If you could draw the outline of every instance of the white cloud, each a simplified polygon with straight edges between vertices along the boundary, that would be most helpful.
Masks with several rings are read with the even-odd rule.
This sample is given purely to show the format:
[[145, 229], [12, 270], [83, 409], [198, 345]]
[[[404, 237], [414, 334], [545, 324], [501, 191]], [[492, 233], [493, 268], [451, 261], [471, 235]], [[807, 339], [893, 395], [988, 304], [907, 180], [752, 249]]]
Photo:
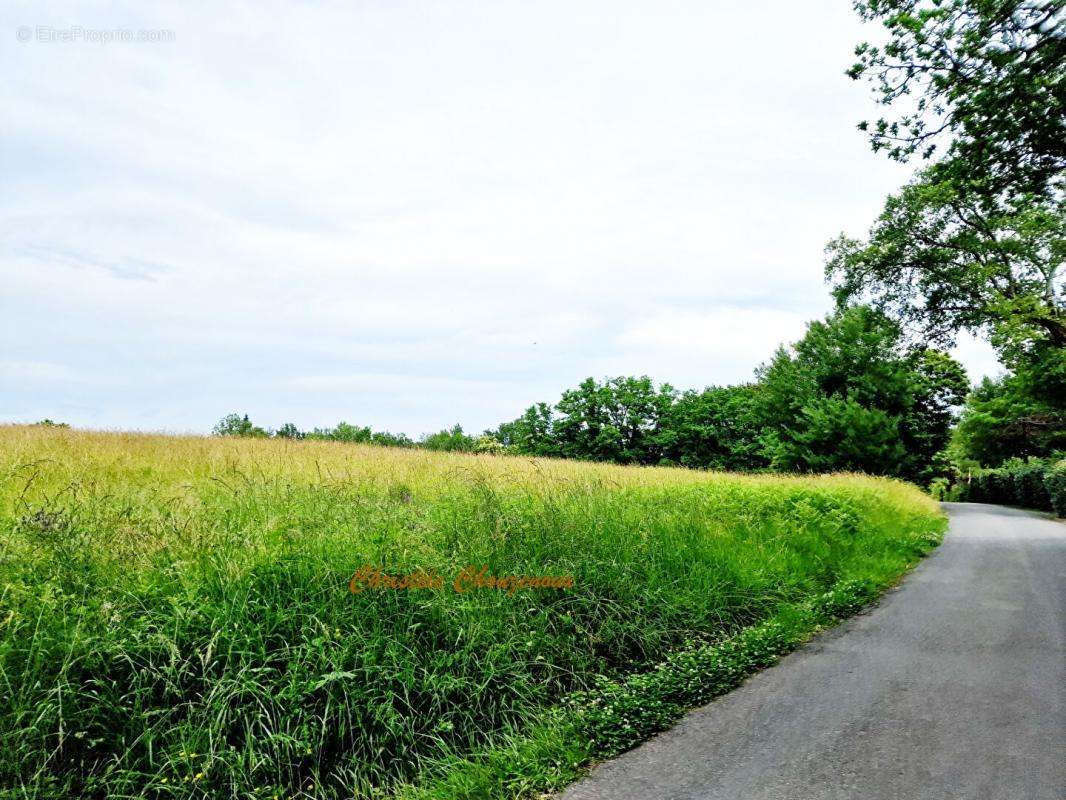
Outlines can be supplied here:
[[631, 364], [643, 364], [642, 371], [664, 380], [684, 386], [699, 386], [704, 375], [715, 374], [719, 383], [735, 383], [752, 379], [755, 367], [769, 360], [779, 344], [796, 340], [803, 335], [808, 315], [802, 312], [757, 308], [737, 308], [725, 307], [706, 312], [662, 311], [624, 330], [615, 340], [622, 350], [623, 356], [612, 355], [603, 366], [602, 372], [615, 372], [610, 368]]
[[0, 361], [0, 376], [5, 382], [9, 381], [13, 384], [17, 383], [46, 384], [80, 382], [84, 379], [76, 371], [65, 365], [38, 361]]
[[964, 332], [959, 335], [956, 345], [951, 354], [961, 362], [967, 371], [971, 382], [976, 383], [980, 381], [983, 376], [994, 377], [1003, 374], [1005, 370], [999, 361], [995, 351], [987, 340]]

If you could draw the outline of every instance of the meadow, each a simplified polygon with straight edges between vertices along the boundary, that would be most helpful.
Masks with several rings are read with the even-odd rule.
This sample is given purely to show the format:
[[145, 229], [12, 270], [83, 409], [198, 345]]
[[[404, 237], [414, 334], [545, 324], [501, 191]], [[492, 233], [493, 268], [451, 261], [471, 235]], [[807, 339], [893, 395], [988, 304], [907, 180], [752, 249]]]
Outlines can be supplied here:
[[[562, 784], [590, 759], [621, 750], [721, 690], [892, 583], [937, 541], [945, 525], [937, 504], [909, 483], [857, 475], [805, 476], [744, 475], [501, 456], [437, 453], [341, 443], [105, 433], [31, 426], [2, 426], [0, 435], [0, 798], [514, 797]], [[491, 576], [571, 576], [572, 584], [453, 590], [452, 578], [471, 566]], [[349, 589], [354, 575], [367, 568], [385, 575], [439, 574], [440, 587]]]

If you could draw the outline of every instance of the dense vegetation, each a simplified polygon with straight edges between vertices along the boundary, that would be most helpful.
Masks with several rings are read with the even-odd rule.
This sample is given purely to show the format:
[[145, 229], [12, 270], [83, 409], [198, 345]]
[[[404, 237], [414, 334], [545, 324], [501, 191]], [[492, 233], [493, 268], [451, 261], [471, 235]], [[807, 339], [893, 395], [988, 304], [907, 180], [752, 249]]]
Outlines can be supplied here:
[[902, 161], [918, 152], [929, 160], [945, 138], [944, 152], [897, 194], [889, 197], [866, 242], [841, 237], [831, 245], [828, 269], [842, 303], [865, 297], [942, 344], [962, 329], [989, 333], [1009, 363], [1038, 343], [1066, 347], [1066, 318], [1061, 294], [1064, 222], [1063, 167], [1066, 162], [1066, 84], [1063, 65], [1066, 42], [1062, 34], [1061, 4], [995, 0], [935, 2], [915, 0], [870, 0], [856, 4], [865, 18], [883, 20], [891, 38], [886, 46], [861, 45], [851, 75], [872, 80], [881, 104], [907, 109], [900, 120], [879, 120], [870, 132], [873, 146]]
[[916, 154], [926, 159], [938, 155], [937, 163], [961, 165], [975, 188], [986, 194], [1043, 194], [1061, 179], [1066, 160], [1066, 87], [1062, 82], [1064, 45], [1062, 3], [1057, 0], [856, 0], [854, 6], [863, 20], [882, 23], [888, 38], [884, 44], [861, 43], [856, 49], [856, 61], [847, 74], [872, 84], [877, 101], [898, 116], [860, 123], [860, 129], [868, 133], [874, 150], [884, 151], [893, 159], [905, 161]]
[[951, 407], [961, 402], [966, 389], [966, 374], [957, 362], [937, 350], [904, 347], [899, 327], [881, 313], [859, 306], [846, 308], [825, 320], [811, 323], [805, 336], [790, 349], [780, 348], [751, 384], [678, 394], [668, 385], [656, 389], [649, 379], [619, 378], [600, 384], [591, 379], [565, 394], [553, 408], [540, 403], [494, 432], [494, 436], [514, 452], [649, 464], [655, 463], [740, 470], [764, 468], [805, 472], [850, 470], [920, 479], [950, 436]]
[[[304, 433], [290, 423], [272, 434], [277, 438], [324, 440], [459, 452], [498, 453], [646, 465], [670, 465], [734, 471], [828, 472], [846, 470], [899, 477], [926, 485], [961, 487], [980, 472], [1026, 459], [1058, 460], [1066, 450], [1066, 350], [1039, 342], [1014, 357], [1014, 371], [970, 388], [962, 366], [942, 351], [909, 343], [900, 322], [868, 306], [848, 306], [809, 326], [805, 336], [789, 348], [781, 347], [748, 384], [679, 392], [667, 384], [656, 386], [649, 377], [618, 377], [599, 382], [591, 377], [553, 403], [535, 403], [517, 418], [475, 438], [458, 426], [416, 439], [346, 424]], [[215, 434], [263, 438], [271, 434], [235, 413], [221, 420]], [[993, 495], [953, 488], [944, 496], [986, 498]]]
[[973, 389], [967, 400], [954, 435], [951, 451], [958, 459], [971, 459], [981, 464], [994, 465], [1013, 457], [1047, 457], [1066, 450], [1066, 352], [1052, 352], [1037, 358], [1020, 362], [1017, 370], [996, 380], [986, 379]]
[[[830, 244], [827, 271], [840, 306], [866, 301], [895, 319], [924, 342], [947, 346], [962, 329], [987, 336], [998, 351], [1007, 373], [997, 380], [985, 380], [969, 394], [951, 444], [938, 458], [939, 482], [972, 487], [975, 474], [1015, 473], [1019, 459], [1043, 458], [1052, 462], [1066, 449], [1066, 315], [1062, 269], [1066, 245], [1066, 56], [1062, 3], [1019, 0], [857, 0], [855, 7], [864, 20], [882, 22], [888, 39], [881, 44], [859, 44], [850, 77], [869, 81], [888, 116], [860, 124], [874, 148], [901, 162], [917, 157], [927, 162], [908, 185], [889, 198], [865, 240], [842, 236]], [[1028, 495], [958, 488], [954, 494], [1021, 502]]]
[[[703, 693], [726, 686], [815, 625], [821, 595], [841, 583], [883, 587], [935, 541], [943, 521], [934, 503], [911, 486], [878, 478], [750, 476], [441, 453], [330, 442], [149, 436], [10, 426], [0, 429], [0, 790], [5, 797], [341, 797], [452, 774], [446, 764], [518, 741], [542, 712], [589, 703], [574, 692], [613, 692], [622, 720], [600, 704], [570, 731], [567, 745], [589, 756], [611, 744], [592, 745], [596, 732], [616, 725], [615, 745], [627, 719], [649, 731], [698, 698], [657, 678], [661, 702], [652, 716], [642, 718], [631, 676], [691, 647], [693, 661], [670, 662]], [[487, 565], [492, 575], [573, 575], [572, 590], [475, 591], [424, 590], [348, 592], [349, 578], [367, 563], [391, 573], [434, 571], [449, 578], [468, 564]], [[769, 626], [740, 649], [701, 650], [763, 620]], [[729, 669], [713, 679], [712, 661], [729, 655]]]
[[1009, 363], [1038, 342], [1066, 348], [1066, 310], [1063, 305], [1061, 269], [1066, 228], [1063, 169], [1066, 164], [1066, 42], [1063, 32], [1062, 3], [1021, 0], [859, 0], [855, 5], [863, 19], [882, 21], [889, 38], [885, 45], [860, 44], [850, 76], [870, 80], [879, 103], [902, 114], [859, 127], [869, 132], [873, 147], [901, 161], [918, 154], [930, 163], [899, 193], [889, 197], [866, 242], [841, 238], [832, 244], [828, 272], [836, 281], [837, 298], [848, 303], [863, 295], [941, 344], [963, 329], [989, 333]]
[[233, 436], [249, 438], [273, 438], [296, 440], [315, 440], [344, 442], [358, 444], [371, 444], [389, 447], [415, 447], [428, 450], [454, 452], [497, 452], [501, 451], [500, 445], [485, 436], [474, 437], [464, 433], [461, 425], [423, 436], [416, 440], [405, 435], [373, 430], [368, 426], [359, 426], [343, 421], [331, 428], [315, 428], [310, 431], [302, 431], [293, 422], [286, 423], [276, 430], [271, 430], [255, 425], [246, 414], [242, 415], [234, 413], [222, 418], [212, 431], [215, 436]]
[[977, 469], [957, 477], [953, 484], [942, 478], [934, 482], [934, 494], [946, 500], [1008, 504], [1055, 512], [1061, 517], [1066, 517], [1066, 460], [1043, 459], [1032, 459], [1024, 460], [1015, 458], [1005, 461], [999, 468]]

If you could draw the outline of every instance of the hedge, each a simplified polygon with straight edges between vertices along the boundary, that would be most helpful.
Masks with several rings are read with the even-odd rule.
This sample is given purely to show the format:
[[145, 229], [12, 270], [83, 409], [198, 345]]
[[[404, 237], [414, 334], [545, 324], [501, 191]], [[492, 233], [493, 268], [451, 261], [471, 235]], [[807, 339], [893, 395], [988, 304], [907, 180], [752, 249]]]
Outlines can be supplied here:
[[1055, 512], [1061, 517], [1066, 517], [1066, 459], [1056, 461], [1033, 459], [1025, 462], [1015, 458], [996, 468], [979, 470], [949, 487], [936, 487], [944, 499], [1013, 505]]
[[1044, 484], [1049, 497], [1051, 506], [1059, 517], [1066, 517], [1066, 460], [1062, 460], [1049, 466], [1044, 475]]

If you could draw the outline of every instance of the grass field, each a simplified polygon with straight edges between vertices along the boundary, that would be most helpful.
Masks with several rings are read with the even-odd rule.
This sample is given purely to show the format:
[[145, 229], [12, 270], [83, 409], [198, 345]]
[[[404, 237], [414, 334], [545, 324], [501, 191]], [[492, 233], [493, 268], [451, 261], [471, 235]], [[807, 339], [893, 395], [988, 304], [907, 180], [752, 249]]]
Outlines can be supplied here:
[[[887, 586], [935, 542], [944, 525], [936, 504], [906, 483], [856, 476], [770, 477], [448, 454], [328, 443], [170, 437], [7, 426], [0, 437], [0, 798], [259, 797], [511, 796], [565, 780], [586, 758], [628, 746], [639, 734], [623, 735], [632, 691], [649, 692], [683, 675], [693, 685], [654, 723], [660, 726], [683, 705], [710, 692], [702, 677], [755, 641], [767, 638], [840, 585]], [[573, 576], [573, 588], [453, 589], [452, 580], [468, 564], [496, 576]], [[418, 571], [443, 578], [442, 588], [348, 591], [352, 575], [367, 564], [396, 575]], [[575, 701], [596, 709], [576, 724]]]

